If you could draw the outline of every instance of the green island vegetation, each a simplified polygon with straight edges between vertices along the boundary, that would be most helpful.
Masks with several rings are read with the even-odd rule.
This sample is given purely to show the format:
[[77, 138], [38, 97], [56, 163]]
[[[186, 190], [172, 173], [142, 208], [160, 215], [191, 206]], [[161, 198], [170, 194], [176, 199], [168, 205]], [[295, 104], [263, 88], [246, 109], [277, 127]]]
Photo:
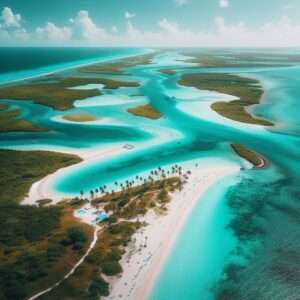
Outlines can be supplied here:
[[183, 75], [179, 83], [186, 86], [190, 86], [198, 88], [198, 89], [214, 91], [238, 97], [240, 99], [227, 102], [216, 102], [211, 105], [212, 109], [224, 117], [240, 122], [252, 124], [256, 124], [266, 126], [271, 126], [274, 124], [269, 121], [253, 117], [246, 109], [246, 107], [260, 103], [263, 92], [258, 80], [241, 77], [236, 75], [215, 73], [199, 73], [195, 74], [189, 74]]
[[98, 119], [95, 116], [88, 113], [79, 113], [75, 114], [76, 113], [72, 114], [68, 114], [63, 116], [63, 119], [70, 121], [77, 122], [83, 122], [94, 121]]
[[284, 67], [289, 66], [289, 61], [297, 61], [297, 57], [295, 55], [293, 60], [292, 57], [288, 58], [287, 56], [279, 56], [280, 60], [278, 60], [278, 56], [274, 54], [274, 58], [272, 55], [266, 55], [263, 59], [260, 53], [230, 53], [232, 52], [224, 53], [219, 53], [217, 52], [213, 54], [212, 53], [202, 52], [193, 50], [182, 53], [191, 57], [187, 62], [196, 64], [195, 67], [204, 67], [209, 68], [218, 67], [227, 68], [233, 67], [237, 68], [258, 67]]
[[150, 104], [145, 104], [147, 105], [142, 105], [132, 108], [127, 109], [127, 113], [128, 112], [134, 115], [151, 119], [158, 119], [162, 117], [162, 113], [154, 109]]
[[[146, 224], [138, 220], [139, 216], [145, 215], [148, 210], [152, 209], [159, 214], [164, 214], [167, 209], [166, 205], [170, 200], [170, 194], [177, 190], [181, 190], [183, 185], [188, 178], [189, 171], [184, 175], [180, 166], [174, 165], [171, 171], [166, 171], [161, 168], [151, 171], [151, 175], [146, 178], [138, 176], [132, 181], [120, 182], [115, 182], [115, 186], [118, 191], [107, 191], [105, 186], [101, 186], [96, 189], [91, 191], [86, 195], [82, 192], [80, 197], [72, 199], [70, 203], [80, 203], [88, 197], [94, 207], [103, 209], [110, 214], [109, 219], [102, 223], [102, 227], [98, 234], [98, 240], [95, 246], [84, 261], [71, 277], [61, 283], [61, 285], [42, 297], [43, 300], [58, 299], [99, 299], [99, 297], [109, 295], [109, 284], [106, 280], [107, 277], [119, 275], [122, 271], [122, 267], [120, 261], [134, 233], [140, 228]], [[147, 248], [147, 242], [142, 246]]]
[[175, 75], [176, 74], [176, 70], [172, 69], [160, 69], [159, 72], [167, 75]]
[[36, 125], [35, 125], [28, 121], [20, 118], [21, 114], [21, 110], [17, 109], [5, 111], [8, 109], [8, 105], [2, 104], [0, 106], [0, 133], [2, 132], [6, 132], [23, 131], [30, 132], [34, 131], [36, 132], [47, 131], [47, 130]]
[[146, 54], [144, 55], [140, 55], [128, 58], [121, 59], [113, 62], [96, 64], [82, 67], [78, 69], [80, 72], [89, 73], [99, 73], [118, 74], [122, 74], [126, 73], [122, 70], [125, 68], [134, 67], [140, 65], [146, 65], [151, 64], [153, 57], [157, 54], [157, 50], [155, 53]]
[[0, 90], [0, 99], [27, 100], [31, 100], [36, 103], [48, 106], [58, 110], [66, 110], [72, 108], [74, 100], [82, 100], [90, 97], [97, 96], [102, 94], [100, 90], [95, 88], [89, 89], [71, 89], [73, 87], [90, 84], [103, 84], [108, 89], [116, 89], [120, 87], [135, 87], [139, 86], [139, 82], [129, 81], [121, 81], [103, 78], [72, 77], [63, 78], [57, 77], [47, 77], [44, 81], [38, 80], [39, 81], [25, 84], [1, 87]]
[[164, 214], [167, 209], [167, 204], [170, 200], [170, 193], [181, 189], [191, 171], [183, 172], [182, 167], [176, 165], [166, 171], [160, 167], [151, 171], [149, 176], [145, 178], [136, 175], [134, 180], [122, 182], [115, 182], [116, 191], [108, 191], [105, 185], [91, 191], [87, 194], [80, 192], [80, 196], [73, 199], [65, 200], [55, 205], [51, 205], [51, 199], [42, 199], [38, 201], [38, 206], [20, 205], [20, 201], [26, 194], [31, 184], [37, 180], [59, 168], [79, 162], [80, 158], [70, 155], [39, 151], [26, 151], [0, 150], [1, 177], [0, 184], [1, 189], [0, 200], [0, 298], [4, 300], [18, 299], [23, 300], [51, 286], [62, 279], [72, 268], [86, 252], [93, 238], [93, 227], [80, 222], [74, 216], [74, 210], [82, 207], [89, 202], [95, 207], [108, 212], [109, 218], [101, 223], [98, 232], [98, 240], [95, 246], [75, 272], [50, 292], [43, 295], [40, 299], [97, 299], [101, 296], [109, 295], [109, 284], [106, 280], [107, 277], [118, 275], [123, 271], [120, 261], [134, 233], [145, 224], [137, 219], [145, 214], [151, 208], [158, 214]]
[[62, 278], [79, 259], [86, 250], [93, 236], [93, 230], [90, 226], [80, 223], [73, 215], [73, 208], [70, 204], [64, 203], [49, 207], [50, 199], [42, 199], [38, 206], [20, 205], [20, 200], [24, 198], [29, 188], [33, 182], [50, 173], [62, 167], [76, 163], [81, 160], [74, 156], [56, 153], [37, 151], [24, 151], [0, 150], [1, 177], [0, 182], [1, 191], [0, 196], [0, 299], [6, 300], [17, 299], [26, 299], [42, 289], [50, 286]]
[[24, 151], [4, 150], [0, 150], [0, 163], [1, 167], [0, 172], [0, 201], [8, 201], [17, 203], [23, 199], [33, 183], [41, 179], [45, 176], [61, 168], [69, 166], [80, 162], [81, 160], [79, 157], [71, 155], [51, 152], [43, 151]]
[[244, 146], [240, 144], [231, 144], [231, 146], [236, 153], [241, 157], [245, 159], [255, 166], [256, 167], [260, 168], [265, 166], [266, 163], [264, 158], [260, 155], [254, 151], [249, 149]]

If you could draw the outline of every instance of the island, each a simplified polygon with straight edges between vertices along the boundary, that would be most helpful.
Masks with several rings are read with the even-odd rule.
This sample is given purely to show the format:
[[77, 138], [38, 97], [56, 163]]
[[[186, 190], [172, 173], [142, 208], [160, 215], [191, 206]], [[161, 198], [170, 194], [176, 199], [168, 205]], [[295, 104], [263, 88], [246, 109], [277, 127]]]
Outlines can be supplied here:
[[136, 116], [144, 117], [150, 119], [154, 119], [152, 120], [158, 119], [162, 117], [162, 113], [153, 108], [150, 104], [145, 104], [147, 105], [142, 105], [132, 108], [127, 109], [128, 112]]
[[272, 122], [252, 116], [246, 109], [247, 107], [259, 104], [263, 93], [258, 80], [248, 78], [230, 74], [222, 73], [197, 73], [193, 74], [189, 74], [183, 75], [179, 82], [179, 84], [186, 86], [195, 87], [202, 90], [208, 90], [238, 97], [240, 99], [227, 102], [222, 101], [213, 103], [211, 107], [214, 111], [227, 118], [236, 121], [250, 124], [254, 124], [266, 126], [273, 126]]

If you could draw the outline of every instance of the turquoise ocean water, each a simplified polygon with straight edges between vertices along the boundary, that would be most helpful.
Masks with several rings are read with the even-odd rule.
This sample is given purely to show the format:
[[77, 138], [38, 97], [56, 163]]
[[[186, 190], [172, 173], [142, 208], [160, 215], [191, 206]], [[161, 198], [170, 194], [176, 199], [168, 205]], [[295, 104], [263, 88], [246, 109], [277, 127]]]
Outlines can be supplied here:
[[[184, 225], [153, 289], [150, 299], [159, 300], [208, 300], [212, 299], [245, 300], [298, 300], [300, 293], [300, 206], [299, 202], [300, 192], [300, 150], [299, 126], [300, 66], [296, 62], [287, 67], [236, 68], [226, 69], [219, 68], [217, 72], [229, 72], [259, 78], [266, 91], [262, 105], [252, 108], [254, 113], [272, 120], [277, 126], [268, 129], [244, 125], [226, 120], [211, 118], [208, 112], [209, 104], [223, 96], [178, 86], [177, 81], [182, 74], [191, 72], [185, 63], [177, 59], [181, 57], [176, 50], [157, 54], [154, 64], [132, 68], [119, 78], [139, 80], [143, 85], [138, 88], [122, 88], [114, 91], [104, 90], [102, 96], [78, 102], [70, 112], [90, 112], [102, 118], [98, 123], [78, 124], [61, 121], [62, 113], [41, 105], [34, 104], [29, 101], [1, 101], [22, 109], [24, 118], [51, 130], [45, 133], [9, 133], [0, 135], [0, 147], [41, 149], [56, 147], [71, 149], [88, 149], [126, 143], [141, 146], [141, 150], [104, 161], [100, 160], [68, 173], [53, 183], [53, 188], [63, 195], [77, 195], [80, 190], [88, 191], [96, 187], [160, 166], [188, 161], [202, 157], [220, 157], [237, 164], [243, 165], [230, 149], [230, 143], [234, 142], [243, 144], [257, 151], [266, 157], [270, 163], [267, 168], [259, 170], [245, 170], [236, 175], [223, 179], [210, 189], [197, 205]], [[143, 49], [127, 49], [99, 50], [99, 58], [95, 52], [89, 56], [83, 53], [72, 60], [63, 52], [59, 53], [60, 60], [46, 59], [37, 65], [13, 68], [8, 66], [0, 75], [0, 81], [4, 82], [42, 74], [46, 71], [60, 71], [62, 75], [77, 74], [75, 70], [62, 70], [83, 64], [136, 53], [143, 53]], [[126, 113], [126, 108], [149, 102], [165, 115], [158, 121], [145, 120]], [[177, 68], [177, 75], [164, 75], [157, 71], [163, 67]], [[215, 69], [197, 68], [193, 72], [211, 72]], [[260, 61], [266, 58], [264, 53], [256, 57]], [[272, 57], [280, 62], [282, 54], [276, 57], [273, 52]], [[182, 111], [182, 104], [188, 109]]]

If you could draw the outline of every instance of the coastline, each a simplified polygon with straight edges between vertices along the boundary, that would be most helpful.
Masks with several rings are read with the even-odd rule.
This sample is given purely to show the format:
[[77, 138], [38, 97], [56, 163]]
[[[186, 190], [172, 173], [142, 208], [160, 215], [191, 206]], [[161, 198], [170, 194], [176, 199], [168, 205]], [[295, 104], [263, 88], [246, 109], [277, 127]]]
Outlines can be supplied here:
[[149, 211], [140, 221], [144, 221], [148, 224], [138, 231], [134, 236], [132, 241], [129, 245], [121, 261], [123, 269], [123, 273], [119, 276], [112, 278], [106, 278], [112, 286], [111, 293], [105, 299], [110, 300], [122, 298], [129, 299], [148, 299], [163, 266], [175, 243], [176, 239], [193, 208], [209, 188], [210, 188], [219, 180], [240, 170], [239, 166], [232, 164], [223, 163], [223, 165], [211, 165], [202, 169], [201, 164], [190, 169], [192, 173], [188, 181], [184, 186], [182, 190], [171, 195], [172, 199], [168, 206], [167, 212], [164, 216], [158, 215], [153, 211]]
[[[26, 80], [30, 80], [36, 78], [47, 76], [72, 69], [83, 67], [100, 63], [108, 63], [119, 60], [147, 54], [154, 52], [154, 50], [150, 48], [146, 48], [144, 53], [140, 53], [128, 54], [124, 55], [124, 54], [114, 57], [109, 57], [106, 59], [101, 58], [90, 61], [77, 61], [77, 65], [75, 60], [72, 65], [72, 62], [68, 63], [71, 64], [66, 66], [60, 65], [53, 65], [54, 70], [43, 70], [43, 67], [37, 68], [36, 69], [22, 70], [16, 72], [12, 72], [6, 73], [2, 76], [0, 76], [0, 85], [4, 85], [9, 83], [13, 83]], [[19, 78], [11, 79], [10, 76], [18, 72]], [[26, 74], [31, 72], [41, 72], [34, 74]], [[7, 81], [2, 80], [3, 76], [9, 80], [5, 80]]]

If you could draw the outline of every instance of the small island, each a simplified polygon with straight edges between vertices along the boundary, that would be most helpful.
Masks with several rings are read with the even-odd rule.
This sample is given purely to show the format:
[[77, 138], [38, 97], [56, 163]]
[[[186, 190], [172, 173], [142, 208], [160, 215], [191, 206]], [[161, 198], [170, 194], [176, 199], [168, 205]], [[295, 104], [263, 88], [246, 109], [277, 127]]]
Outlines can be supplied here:
[[123, 81], [104, 78], [90, 77], [68, 77], [64, 78], [58, 77], [51, 78], [51, 77], [44, 80], [45, 81], [38, 80], [25, 84], [8, 86], [0, 88], [0, 99], [25, 100], [31, 100], [36, 103], [51, 107], [57, 110], [63, 111], [72, 108], [75, 100], [82, 100], [91, 97], [98, 96], [102, 94], [100, 90], [96, 88], [86, 89], [71, 89], [74, 87], [91, 84], [103, 84], [105, 89], [117, 89], [121, 87], [138, 87], [139, 83], [135, 81]]
[[202, 90], [208, 90], [238, 97], [240, 99], [227, 102], [220, 101], [213, 103], [211, 106], [212, 109], [222, 116], [235, 121], [251, 124], [254, 124], [266, 126], [273, 126], [272, 122], [252, 116], [246, 109], [248, 106], [259, 104], [262, 96], [263, 92], [258, 80], [237, 76], [237, 75], [213, 73], [199, 73], [197, 74], [191, 74], [183, 75], [179, 83], [180, 84], [186, 86], [195, 87]]
[[114, 62], [108, 63], [92, 64], [94, 65], [85, 66], [78, 69], [80, 72], [87, 73], [94, 73], [121, 74], [125, 74], [124, 70], [123, 69], [137, 66], [138, 65], [146, 65], [151, 64], [153, 57], [157, 54], [158, 50], [153, 53], [135, 56], [130, 58], [131, 59], [122, 59]]
[[160, 69], [159, 72], [167, 75], [175, 75], [176, 74], [176, 70], [172, 69]]
[[19, 109], [8, 110], [9, 106], [1, 103], [0, 108], [0, 133], [9, 132], [15, 132], [19, 131], [28, 132], [40, 132], [47, 131], [47, 129], [45, 129], [30, 122], [21, 118], [21, 110]]
[[132, 114], [136, 116], [144, 117], [150, 119], [158, 119], [162, 117], [162, 113], [153, 108], [150, 104], [146, 104], [148, 105], [143, 105], [132, 108], [129, 108], [127, 111]]
[[98, 120], [97, 119], [95, 116], [88, 113], [75, 113], [73, 114], [68, 114], [63, 116], [63, 119], [74, 122], [86, 122]]
[[251, 150], [240, 144], [231, 144], [231, 146], [236, 153], [241, 157], [248, 161], [252, 164], [257, 168], [263, 168], [266, 164], [266, 160], [259, 154], [252, 150]]

